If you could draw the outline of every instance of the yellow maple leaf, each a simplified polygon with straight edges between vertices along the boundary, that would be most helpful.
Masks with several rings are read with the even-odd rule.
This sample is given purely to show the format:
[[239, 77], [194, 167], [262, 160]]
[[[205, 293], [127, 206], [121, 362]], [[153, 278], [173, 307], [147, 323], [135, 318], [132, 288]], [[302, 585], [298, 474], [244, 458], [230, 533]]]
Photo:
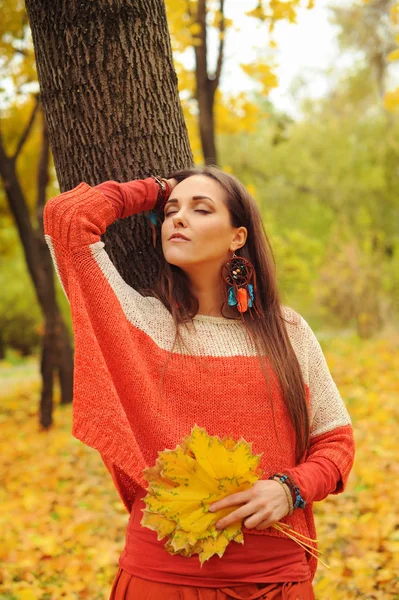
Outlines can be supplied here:
[[216, 436], [210, 436], [205, 429], [195, 425], [190, 433], [175, 449], [160, 451], [155, 465], [144, 470], [143, 474], [148, 483], [147, 494], [143, 500], [146, 506], [143, 510], [142, 525], [157, 532], [158, 540], [168, 537], [164, 548], [171, 554], [178, 554], [188, 557], [198, 554], [201, 565], [215, 554], [221, 557], [231, 540], [243, 544], [242, 522], [232, 524], [221, 531], [217, 530], [215, 525], [220, 519], [234, 511], [237, 507], [229, 507], [211, 514], [208, 509], [211, 504], [231, 494], [248, 489], [261, 477], [262, 473], [259, 468], [260, 455], [253, 455], [252, 445], [242, 438], [236, 441], [230, 437], [222, 439]]

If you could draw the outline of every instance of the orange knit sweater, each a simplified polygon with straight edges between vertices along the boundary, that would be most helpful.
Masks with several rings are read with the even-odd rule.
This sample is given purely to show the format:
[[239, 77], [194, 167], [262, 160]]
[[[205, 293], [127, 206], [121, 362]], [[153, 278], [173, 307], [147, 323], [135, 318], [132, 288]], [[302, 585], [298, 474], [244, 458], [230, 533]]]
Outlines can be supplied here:
[[[210, 435], [242, 437], [253, 443], [254, 453], [263, 453], [260, 465], [266, 478], [276, 472], [287, 472], [299, 486], [307, 506], [282, 519], [298, 532], [315, 538], [312, 502], [343, 491], [353, 463], [354, 453], [353, 434], [349, 415], [329, 371], [319, 343], [306, 321], [289, 307], [282, 308], [288, 320], [287, 330], [300, 365], [309, 401], [311, 436], [307, 454], [301, 465], [295, 462], [295, 435], [286, 410], [276, 374], [268, 367], [277, 433], [273, 425], [269, 393], [258, 358], [241, 322], [220, 317], [196, 316], [189, 332], [182, 328], [183, 343], [176, 346], [168, 364], [160, 396], [159, 379], [175, 337], [175, 327], [170, 313], [157, 298], [143, 296], [124, 282], [105, 251], [100, 235], [116, 220], [154, 207], [158, 190], [156, 182], [152, 178], [125, 183], [107, 182], [115, 187], [115, 193], [108, 197], [84, 182], [48, 201], [44, 211], [45, 238], [51, 252], [57, 274], [70, 304], [75, 338], [75, 361], [72, 435], [99, 451], [129, 513], [140, 486], [147, 486], [141, 474], [144, 468], [154, 464], [159, 451], [176, 446], [191, 430], [194, 424], [205, 427]], [[243, 528], [245, 534], [284, 536], [273, 528], [260, 531]], [[323, 472], [332, 464], [339, 478], [323, 477]], [[317, 562], [310, 557], [309, 565], [313, 577]]]

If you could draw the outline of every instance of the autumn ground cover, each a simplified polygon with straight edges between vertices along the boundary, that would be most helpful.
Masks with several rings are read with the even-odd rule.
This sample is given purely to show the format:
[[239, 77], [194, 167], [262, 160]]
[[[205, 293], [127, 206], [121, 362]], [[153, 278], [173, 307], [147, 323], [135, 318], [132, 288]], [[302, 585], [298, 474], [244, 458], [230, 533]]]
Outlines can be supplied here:
[[[71, 436], [71, 406], [56, 406], [54, 428], [46, 433], [40, 432], [37, 425], [37, 408], [40, 388], [36, 359], [20, 360], [13, 356], [0, 363], [0, 427], [2, 446], [0, 457], [0, 600], [108, 599], [111, 585], [117, 570], [117, 561], [123, 546], [128, 515], [97, 452], [81, 443]], [[398, 429], [399, 356], [397, 352], [398, 336], [385, 339], [361, 341], [353, 337], [330, 338], [322, 344], [331, 370], [353, 418], [357, 447], [356, 462], [345, 494], [330, 498], [316, 506], [316, 517], [322, 558], [330, 567], [319, 566], [315, 581], [316, 599], [347, 600], [357, 598], [391, 600], [399, 599], [399, 518], [397, 508], [399, 494]]]

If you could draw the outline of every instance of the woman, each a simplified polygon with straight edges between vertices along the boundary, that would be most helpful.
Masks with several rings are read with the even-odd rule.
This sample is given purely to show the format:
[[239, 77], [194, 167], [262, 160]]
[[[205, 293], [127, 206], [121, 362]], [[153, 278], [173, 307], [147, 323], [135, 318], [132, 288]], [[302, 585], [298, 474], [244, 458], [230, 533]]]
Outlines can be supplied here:
[[[75, 336], [73, 435], [100, 452], [130, 515], [125, 544], [111, 593], [111, 600], [150, 599], [302, 598], [314, 598], [312, 585], [317, 559], [271, 525], [281, 520], [303, 536], [315, 538], [312, 502], [343, 491], [353, 463], [354, 445], [350, 418], [330, 373], [318, 341], [308, 324], [298, 313], [280, 304], [272, 253], [256, 203], [237, 179], [213, 167], [176, 172], [169, 180], [150, 178], [120, 184], [112, 180], [93, 187], [85, 183], [48, 201], [44, 211], [45, 234], [60, 281], [70, 302]], [[178, 445], [197, 423], [211, 435], [241, 437], [253, 443], [252, 452], [261, 455], [262, 479], [249, 489], [216, 501], [214, 509], [230, 507], [232, 512], [218, 523], [220, 529], [241, 520], [245, 544], [230, 543], [222, 558], [213, 555], [201, 568], [198, 558], [169, 554], [155, 532], [140, 525], [147, 483], [142, 471], [155, 463], [159, 451]], [[109, 259], [100, 237], [112, 222], [144, 210], [160, 216], [163, 257], [154, 290], [140, 293], [125, 283]]]

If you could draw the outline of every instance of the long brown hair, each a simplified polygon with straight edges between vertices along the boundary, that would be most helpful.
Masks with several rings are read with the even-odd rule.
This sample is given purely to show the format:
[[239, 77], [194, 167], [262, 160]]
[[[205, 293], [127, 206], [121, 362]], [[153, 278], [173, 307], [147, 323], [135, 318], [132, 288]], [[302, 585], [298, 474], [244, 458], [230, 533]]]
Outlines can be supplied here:
[[[214, 166], [207, 166], [203, 168], [191, 168], [172, 173], [168, 178], [174, 178], [179, 182], [193, 175], [202, 175], [217, 181], [225, 191], [232, 227], [246, 226], [248, 233], [246, 243], [235, 254], [250, 260], [255, 269], [257, 284], [257, 304], [263, 313], [262, 317], [251, 318], [248, 312], [240, 314], [254, 343], [267, 384], [270, 390], [268, 375], [261, 355], [266, 355], [279, 380], [286, 406], [296, 434], [296, 458], [298, 463], [306, 451], [309, 438], [309, 418], [304, 383], [299, 363], [290, 341], [284, 322], [276, 279], [275, 258], [263, 222], [260, 211], [255, 201], [238, 179]], [[159, 275], [151, 293], [158, 297], [173, 316], [177, 333], [181, 324], [192, 322], [192, 317], [197, 314], [199, 306], [197, 298], [190, 292], [189, 279], [182, 269], [161, 259]], [[142, 290], [147, 293], [151, 290]]]

